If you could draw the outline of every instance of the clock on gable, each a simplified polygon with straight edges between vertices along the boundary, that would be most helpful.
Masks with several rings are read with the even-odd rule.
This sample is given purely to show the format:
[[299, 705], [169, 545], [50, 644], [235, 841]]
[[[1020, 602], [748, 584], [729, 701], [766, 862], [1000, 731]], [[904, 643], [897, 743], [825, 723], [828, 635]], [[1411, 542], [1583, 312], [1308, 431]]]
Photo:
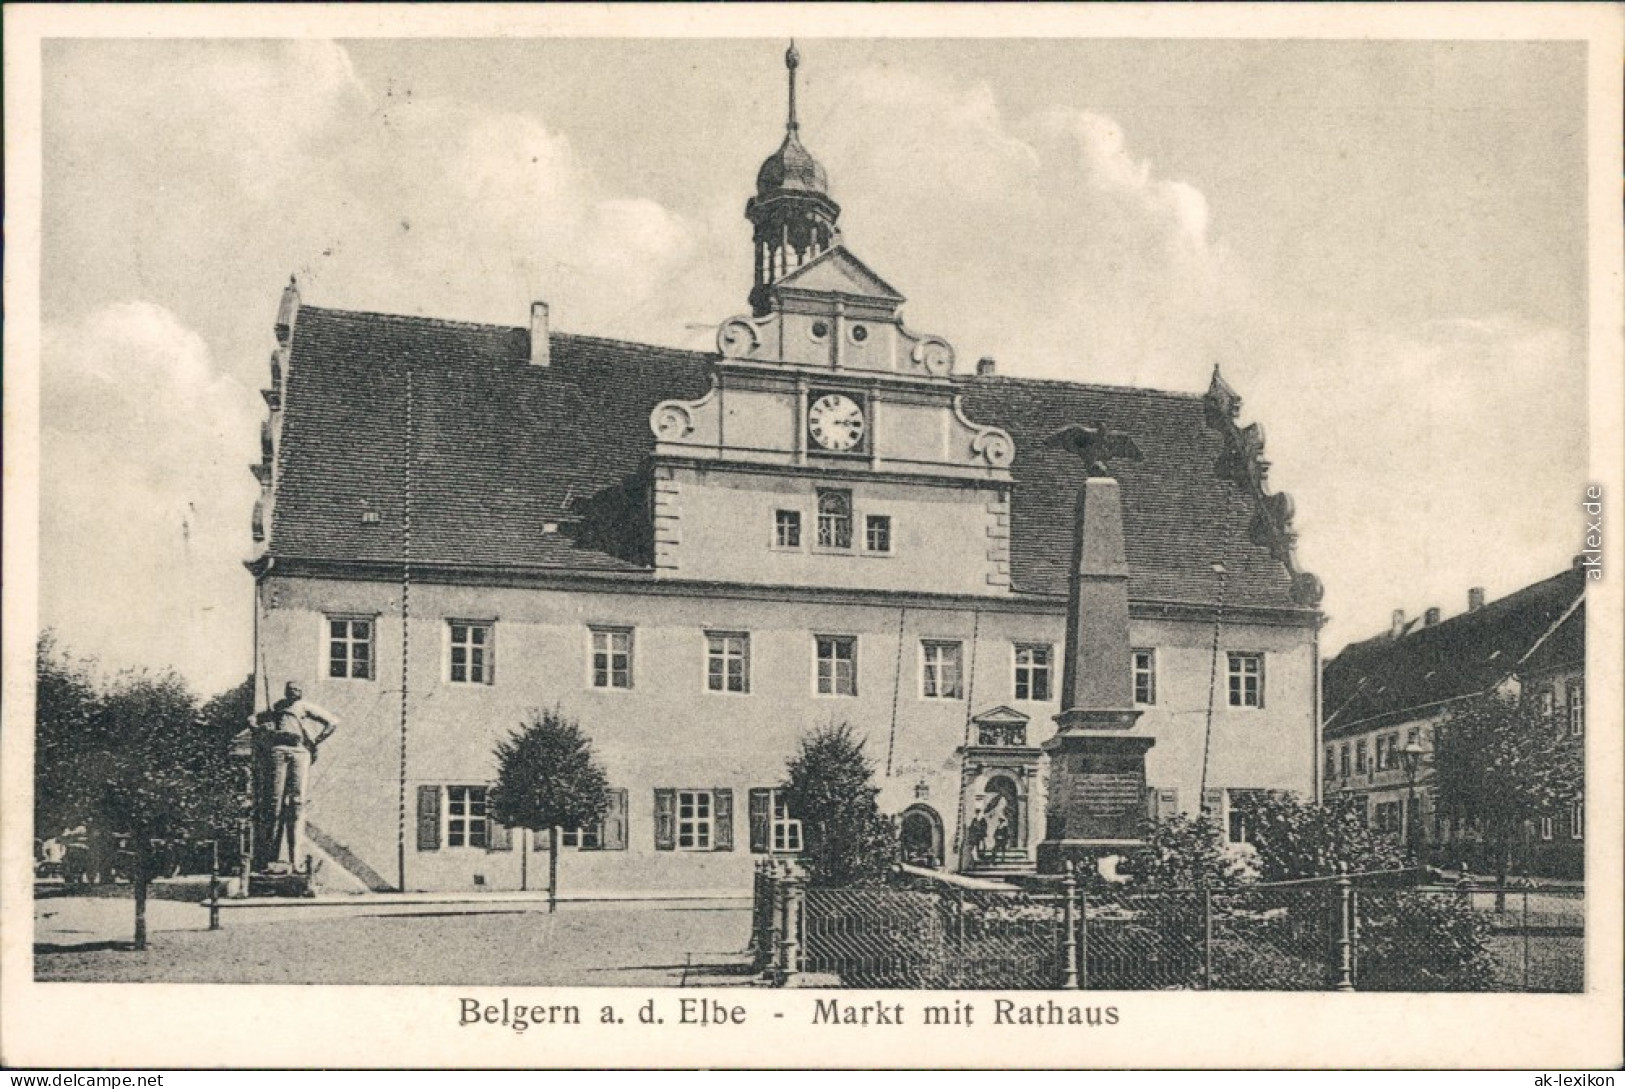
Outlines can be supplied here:
[[862, 451], [868, 432], [868, 425], [864, 405], [857, 399], [846, 393], [827, 391], [814, 391], [809, 395], [806, 417], [808, 436], [817, 449], [838, 453]]

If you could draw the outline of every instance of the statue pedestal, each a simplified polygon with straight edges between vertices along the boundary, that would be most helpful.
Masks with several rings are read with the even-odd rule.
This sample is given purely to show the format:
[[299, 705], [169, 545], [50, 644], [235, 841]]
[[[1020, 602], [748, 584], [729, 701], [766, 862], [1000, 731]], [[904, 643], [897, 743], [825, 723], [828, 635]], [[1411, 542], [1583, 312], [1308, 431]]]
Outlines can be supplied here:
[[1152, 737], [1127, 735], [1141, 712], [1130, 710], [1073, 710], [1064, 712], [1056, 718], [1059, 732], [1042, 746], [1049, 758], [1045, 840], [1037, 846], [1037, 867], [1040, 873], [1060, 873], [1080, 864], [1093, 869], [1101, 857], [1120, 854], [1140, 844], [1139, 827], [1145, 816], [1145, 755], [1155, 742]]

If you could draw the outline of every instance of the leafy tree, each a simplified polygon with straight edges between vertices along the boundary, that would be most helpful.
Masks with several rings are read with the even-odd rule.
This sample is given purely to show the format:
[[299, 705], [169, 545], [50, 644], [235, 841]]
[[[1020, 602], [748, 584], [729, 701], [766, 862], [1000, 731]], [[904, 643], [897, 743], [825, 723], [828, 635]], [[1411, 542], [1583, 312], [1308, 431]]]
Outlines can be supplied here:
[[36, 739], [34, 813], [34, 837], [46, 840], [79, 823], [77, 815], [83, 807], [76, 798], [80, 787], [71, 773], [79, 755], [92, 745], [98, 696], [91, 678], [91, 664], [70, 659], [58, 645], [53, 633], [47, 630], [38, 641], [36, 651]]
[[789, 760], [783, 790], [788, 811], [803, 823], [802, 862], [810, 884], [825, 887], [878, 884], [893, 872], [901, 855], [896, 825], [880, 811], [876, 800], [879, 790], [873, 783], [873, 768], [864, 752], [864, 743], [847, 723], [822, 727], [802, 737], [796, 755]]
[[1249, 841], [1255, 850], [1261, 881], [1268, 882], [1335, 876], [1343, 865], [1352, 874], [1397, 870], [1405, 867], [1405, 853], [1397, 838], [1368, 827], [1363, 799], [1340, 797], [1320, 803], [1307, 803], [1285, 794], [1253, 794], [1236, 800], [1242, 808]]
[[1514, 849], [1525, 823], [1560, 813], [1577, 801], [1583, 788], [1584, 762], [1582, 742], [1563, 725], [1541, 712], [1535, 701], [1491, 692], [1458, 705], [1436, 726], [1433, 747], [1434, 783], [1439, 810], [1446, 815], [1480, 823], [1496, 861], [1498, 882], [1504, 891]]
[[49, 637], [40, 641], [36, 670], [41, 701], [37, 723], [36, 787], [45, 796], [35, 814], [61, 827], [82, 823], [95, 834], [126, 836], [125, 863], [134, 889], [134, 947], [143, 950], [147, 942], [146, 905], [150, 880], [158, 874], [169, 842], [218, 836], [230, 827], [235, 802], [225, 745], [199, 723], [197, 704], [183, 681], [173, 673], [128, 672], [98, 688], [86, 663], [70, 660]]
[[[1222, 828], [1210, 817], [1179, 814], [1156, 822], [1149, 822], [1142, 828], [1142, 844], [1131, 851], [1119, 871], [1144, 885], [1165, 888], [1229, 888], [1250, 876], [1245, 862], [1226, 846]], [[1099, 878], [1094, 867], [1085, 867], [1079, 876], [1092, 883]]]
[[590, 742], [577, 724], [554, 709], [535, 714], [495, 748], [498, 765], [497, 783], [490, 797], [490, 816], [503, 825], [550, 831], [549, 888], [550, 908], [556, 905], [560, 828], [593, 826], [604, 818], [608, 805], [607, 777], [595, 759]]

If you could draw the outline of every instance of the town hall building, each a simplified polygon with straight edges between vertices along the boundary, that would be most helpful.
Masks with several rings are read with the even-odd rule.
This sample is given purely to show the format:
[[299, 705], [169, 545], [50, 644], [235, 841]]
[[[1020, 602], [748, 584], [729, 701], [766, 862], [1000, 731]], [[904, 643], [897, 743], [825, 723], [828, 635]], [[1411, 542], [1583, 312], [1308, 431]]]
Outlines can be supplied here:
[[[1088, 668], [1123, 671], [1138, 715], [1127, 732], [1145, 741], [1144, 816], [1208, 810], [1221, 819], [1250, 790], [1318, 796], [1319, 582], [1294, 564], [1291, 500], [1269, 491], [1261, 428], [1240, 423], [1241, 400], [1214, 369], [1204, 394], [1002, 376], [989, 360], [967, 368], [947, 341], [904, 324], [904, 296], [848, 243], [825, 171], [800, 142], [791, 48], [789, 120], [781, 146], [763, 162], [745, 210], [755, 244], [748, 312], [719, 322], [715, 352], [694, 352], [561, 332], [542, 302], [515, 328], [310, 306], [291, 283], [278, 310], [254, 516], [257, 663], [274, 687], [292, 679], [343, 723], [311, 772], [307, 828], [329, 884], [416, 890], [537, 887], [547, 838], [494, 825], [486, 812], [496, 744], [539, 709], [557, 708], [588, 734], [613, 789], [604, 822], [564, 833], [566, 891], [744, 890], [755, 860], [798, 851], [803, 829], [775, 792], [802, 735], [844, 722], [864, 736], [884, 811], [896, 816], [910, 860], [951, 870], [1030, 869], [1045, 833], [1046, 750], [1061, 703], [1078, 492], [1088, 466], [1051, 440], [1076, 425], [1124, 434], [1139, 457], [1114, 461], [1127, 566], [1128, 640]], [[997, 844], [970, 834], [986, 813], [999, 814]]]

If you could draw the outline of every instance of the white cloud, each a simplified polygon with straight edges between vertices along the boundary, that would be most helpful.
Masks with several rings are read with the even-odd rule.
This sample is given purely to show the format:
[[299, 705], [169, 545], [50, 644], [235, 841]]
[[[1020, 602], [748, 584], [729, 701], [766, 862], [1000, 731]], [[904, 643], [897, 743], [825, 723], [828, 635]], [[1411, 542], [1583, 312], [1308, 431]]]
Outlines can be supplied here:
[[966, 356], [996, 355], [1008, 369], [1034, 375], [1191, 388], [1215, 352], [1214, 318], [1245, 297], [1246, 279], [1210, 237], [1207, 199], [1195, 185], [1163, 175], [1135, 151], [1120, 123], [1098, 112], [1054, 109], [1034, 116], [1007, 116], [986, 84], [953, 87], [918, 76], [871, 70], [857, 74], [843, 91], [841, 123], [833, 132], [813, 135], [815, 155], [827, 145], [836, 195], [857, 194], [844, 215], [849, 244], [894, 276], [910, 299], [911, 324], [949, 336]]
[[240, 564], [248, 549], [248, 516], [258, 487], [248, 472], [263, 407], [254, 392], [219, 373], [204, 342], [161, 307], [143, 301], [106, 306], [75, 327], [44, 329], [41, 381], [41, 623], [58, 629], [66, 645], [111, 667], [174, 665], [209, 694], [240, 679], [248, 672], [251, 581]]
[[1467, 587], [1484, 584], [1493, 598], [1559, 571], [1578, 547], [1582, 527], [1578, 505], [1586, 471], [1583, 344], [1561, 330], [1504, 314], [1382, 327], [1332, 315], [1298, 325], [1293, 338], [1260, 338], [1261, 354], [1230, 374], [1246, 397], [1244, 417], [1263, 421], [1269, 430], [1272, 485], [1297, 495], [1301, 560], [1328, 585], [1326, 648], [1381, 631], [1395, 607], [1414, 615], [1435, 604], [1449, 616], [1465, 608]]
[[308, 297], [328, 305], [509, 323], [522, 321], [532, 299], [547, 299], [565, 327], [615, 335], [649, 335], [627, 322], [627, 310], [648, 302], [689, 269], [696, 242], [696, 227], [654, 201], [607, 193], [566, 138], [535, 117], [515, 113], [493, 114], [464, 103], [415, 99], [389, 106], [386, 122], [356, 116], [347, 121], [357, 136], [343, 152], [312, 166], [312, 182], [292, 210], [288, 245], [299, 249]]
[[[748, 228], [738, 213], [748, 174], [675, 209], [608, 184], [553, 118], [361, 82], [337, 44], [209, 42], [177, 44], [160, 67], [137, 45], [79, 44], [53, 72], [50, 190], [61, 211], [47, 218], [47, 313], [81, 313], [82, 299], [156, 299], [103, 307], [48, 333], [45, 364], [45, 608], [71, 645], [145, 661], [181, 660], [175, 630], [242, 653], [193, 655], [214, 684], [236, 680], [248, 652], [248, 581], [239, 568], [255, 486], [243, 467], [253, 458], [271, 310], [286, 272], [296, 269], [310, 304], [522, 324], [532, 299], [547, 299], [561, 329], [707, 347], [710, 324], [744, 309], [749, 276]], [[1294, 285], [1270, 282], [1271, 268], [1243, 268], [1198, 178], [1180, 177], [1136, 148], [1136, 132], [1098, 110], [1006, 111], [991, 87], [871, 66], [844, 77], [831, 123], [803, 115], [803, 139], [828, 168], [849, 245], [907, 295], [910, 325], [949, 337], [965, 360], [994, 354], [1003, 372], [1198, 391], [1218, 361], [1269, 431], [1274, 485], [1297, 494], [1304, 563], [1328, 583], [1328, 646], [1380, 623], [1388, 609], [1429, 604], [1386, 600], [1384, 585], [1426, 585], [1448, 607], [1472, 582], [1502, 593], [1545, 573], [1569, 532], [1572, 479], [1584, 466], [1580, 397], [1581, 348], [1558, 330], [1495, 314], [1399, 326], [1369, 315], [1309, 314]], [[1525, 557], [1538, 570], [1512, 570], [1507, 557]]]

